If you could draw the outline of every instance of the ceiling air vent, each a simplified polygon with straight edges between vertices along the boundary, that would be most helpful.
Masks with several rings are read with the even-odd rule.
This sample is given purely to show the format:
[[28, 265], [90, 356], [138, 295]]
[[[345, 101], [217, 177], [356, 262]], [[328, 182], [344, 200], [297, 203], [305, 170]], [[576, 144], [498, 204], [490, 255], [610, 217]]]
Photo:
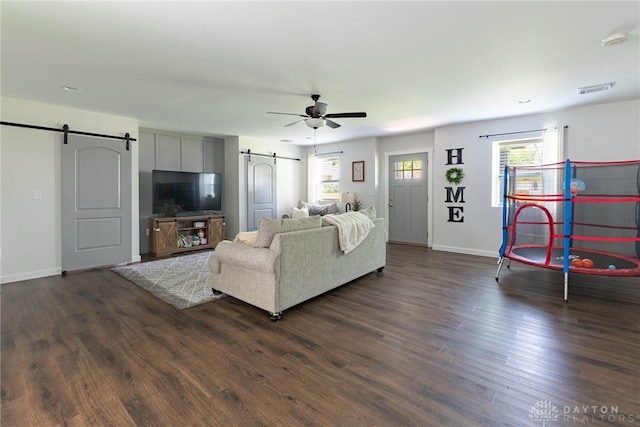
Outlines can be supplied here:
[[605, 83], [596, 85], [581, 87], [578, 88], [578, 94], [588, 94], [597, 92], [606, 91], [610, 89], [613, 86], [614, 82], [609, 82], [611, 83]]

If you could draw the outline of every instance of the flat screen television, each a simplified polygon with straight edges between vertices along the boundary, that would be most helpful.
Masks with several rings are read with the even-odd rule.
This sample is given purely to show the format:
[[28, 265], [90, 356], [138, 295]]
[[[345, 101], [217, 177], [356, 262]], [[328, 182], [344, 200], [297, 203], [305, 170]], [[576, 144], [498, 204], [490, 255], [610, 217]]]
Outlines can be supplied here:
[[218, 173], [201, 173], [159, 170], [152, 170], [153, 203], [153, 215], [170, 216], [194, 215], [217, 212], [221, 211], [222, 201], [222, 175]]

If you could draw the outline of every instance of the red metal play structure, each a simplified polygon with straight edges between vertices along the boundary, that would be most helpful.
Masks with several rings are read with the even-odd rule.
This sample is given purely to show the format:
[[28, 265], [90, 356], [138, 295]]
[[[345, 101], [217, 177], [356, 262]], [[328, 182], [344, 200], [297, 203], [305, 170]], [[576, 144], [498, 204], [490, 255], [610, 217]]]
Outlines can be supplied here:
[[569, 273], [578, 273], [608, 276], [640, 277], [640, 160], [613, 162], [574, 162], [567, 160], [561, 163], [536, 166], [505, 167], [503, 215], [503, 241], [500, 251], [496, 277], [497, 281], [505, 258], [535, 266], [564, 271], [564, 301], [568, 300]]

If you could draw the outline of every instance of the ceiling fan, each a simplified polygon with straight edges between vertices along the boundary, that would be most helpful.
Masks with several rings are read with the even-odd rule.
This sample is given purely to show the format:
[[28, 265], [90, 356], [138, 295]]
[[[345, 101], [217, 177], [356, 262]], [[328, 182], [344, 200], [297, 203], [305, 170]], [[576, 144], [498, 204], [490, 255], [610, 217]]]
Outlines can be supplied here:
[[334, 113], [326, 114], [327, 104], [319, 101], [320, 95], [314, 94], [311, 97], [315, 104], [311, 106], [306, 107], [305, 112], [307, 114], [284, 113], [276, 112], [268, 112], [268, 114], [278, 114], [299, 116], [304, 118], [291, 123], [284, 126], [290, 126], [303, 121], [311, 128], [316, 129], [325, 125], [333, 129], [340, 127], [341, 125], [329, 119], [336, 118], [364, 118], [368, 115], [364, 112]]

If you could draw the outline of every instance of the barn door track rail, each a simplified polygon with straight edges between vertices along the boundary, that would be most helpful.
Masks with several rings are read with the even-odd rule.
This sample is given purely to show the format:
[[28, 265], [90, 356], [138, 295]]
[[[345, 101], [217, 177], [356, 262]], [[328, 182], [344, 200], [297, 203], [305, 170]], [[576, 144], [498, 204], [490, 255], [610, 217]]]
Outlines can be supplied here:
[[126, 145], [126, 150], [129, 151], [131, 141], [136, 141], [136, 138], [131, 138], [129, 133], [127, 133], [123, 136], [111, 135], [95, 133], [80, 131], [70, 130], [68, 125], [64, 124], [62, 128], [57, 128], [26, 124], [2, 121], [0, 121], [0, 125], [5, 125], [33, 129], [57, 132], [61, 132], [64, 134], [63, 141], [64, 145], [68, 143], [68, 135], [71, 134], [89, 136], [121, 140], [125, 141]]
[[244, 154], [248, 156], [248, 161], [251, 161], [251, 156], [257, 156], [273, 158], [274, 162], [274, 164], [276, 163], [276, 159], [284, 159], [288, 160], [301, 161], [301, 159], [297, 158], [288, 157], [282, 156], [277, 156], [276, 153], [271, 154], [273, 155], [268, 154], [254, 153], [249, 149], [246, 151], [240, 151], [241, 154]]

